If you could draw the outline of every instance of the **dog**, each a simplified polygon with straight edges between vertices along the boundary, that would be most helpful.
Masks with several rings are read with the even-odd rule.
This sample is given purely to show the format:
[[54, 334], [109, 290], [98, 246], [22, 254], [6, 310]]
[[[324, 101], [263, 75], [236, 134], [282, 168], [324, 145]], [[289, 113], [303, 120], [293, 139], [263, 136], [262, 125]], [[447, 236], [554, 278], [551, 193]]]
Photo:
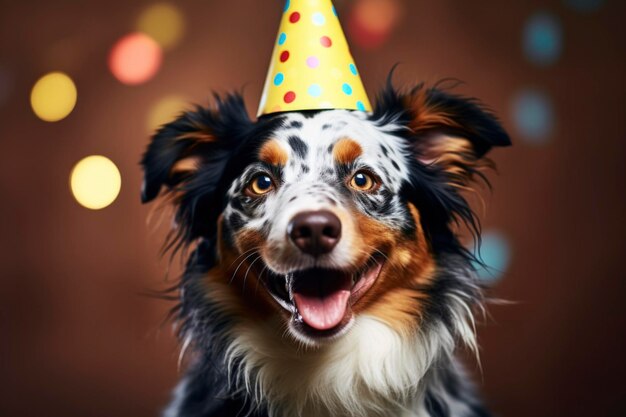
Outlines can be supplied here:
[[180, 301], [174, 312], [183, 351], [188, 351], [187, 369], [163, 415], [169, 417], [249, 416], [256, 417], [476, 417], [489, 415], [454, 352], [461, 345], [477, 352], [474, 315], [482, 309], [485, 297], [472, 265], [476, 258], [459, 239], [459, 226], [465, 225], [478, 240], [481, 227], [465, 196], [494, 164], [485, 156], [492, 147], [512, 144], [497, 118], [477, 100], [454, 94], [439, 85], [396, 89], [389, 80], [371, 113], [345, 110], [298, 111], [271, 114], [252, 121], [240, 94], [216, 95], [210, 107], [197, 106], [161, 128], [152, 138], [141, 162], [145, 174], [141, 196], [144, 204], [160, 196], [175, 208], [174, 223], [168, 247], [189, 249], [185, 272], [176, 288]]

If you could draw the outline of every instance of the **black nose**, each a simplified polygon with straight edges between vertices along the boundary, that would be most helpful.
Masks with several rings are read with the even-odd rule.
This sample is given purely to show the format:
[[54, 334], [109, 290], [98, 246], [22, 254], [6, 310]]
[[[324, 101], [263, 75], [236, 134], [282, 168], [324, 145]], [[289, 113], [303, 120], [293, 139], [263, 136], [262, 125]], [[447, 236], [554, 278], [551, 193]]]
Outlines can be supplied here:
[[288, 233], [291, 239], [294, 243], [302, 252], [315, 256], [317, 256], [328, 253], [337, 245], [341, 235], [341, 221], [336, 215], [329, 211], [312, 211], [298, 214], [291, 221], [288, 228]]

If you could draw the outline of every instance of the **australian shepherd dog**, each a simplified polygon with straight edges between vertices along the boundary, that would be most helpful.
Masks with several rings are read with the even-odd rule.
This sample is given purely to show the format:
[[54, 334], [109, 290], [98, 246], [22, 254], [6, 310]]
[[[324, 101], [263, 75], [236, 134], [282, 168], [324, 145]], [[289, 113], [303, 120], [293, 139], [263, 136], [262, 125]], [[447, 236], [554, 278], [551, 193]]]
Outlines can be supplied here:
[[164, 415], [168, 417], [250, 416], [255, 417], [473, 417], [489, 415], [477, 396], [455, 353], [457, 346], [477, 351], [473, 316], [483, 308], [483, 291], [475, 275], [473, 252], [459, 239], [459, 230], [470, 230], [479, 239], [479, 223], [466, 198], [475, 180], [484, 179], [483, 169], [493, 165], [485, 156], [493, 146], [508, 146], [511, 141], [495, 117], [476, 100], [456, 95], [439, 86], [396, 89], [389, 83], [380, 94], [373, 112], [334, 110], [277, 113], [251, 120], [240, 94], [217, 96], [210, 107], [197, 107], [162, 127], [153, 137], [141, 162], [145, 173], [141, 199], [146, 203], [160, 196], [175, 209], [170, 246], [189, 249], [185, 272], [176, 288], [179, 303], [174, 314], [183, 350], [188, 352], [185, 372]]

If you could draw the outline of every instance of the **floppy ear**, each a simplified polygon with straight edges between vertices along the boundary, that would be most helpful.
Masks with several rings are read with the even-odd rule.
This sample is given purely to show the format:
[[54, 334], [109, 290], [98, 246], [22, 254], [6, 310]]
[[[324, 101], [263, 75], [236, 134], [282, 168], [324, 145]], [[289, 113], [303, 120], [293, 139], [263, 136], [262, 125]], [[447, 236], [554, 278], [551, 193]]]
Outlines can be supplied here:
[[482, 167], [494, 165], [485, 156], [493, 146], [507, 146], [511, 144], [509, 137], [498, 122], [497, 118], [482, 106], [477, 100], [447, 93], [437, 88], [424, 88], [423, 83], [408, 91], [396, 91], [389, 76], [387, 86], [379, 96], [371, 120], [381, 126], [396, 126], [395, 135], [404, 138], [413, 158], [408, 160], [409, 166], [408, 179], [401, 192], [404, 198], [414, 204], [420, 211], [421, 224], [435, 251], [453, 251], [472, 259], [472, 255], [459, 242], [454, 231], [449, 227], [451, 222], [464, 223], [475, 237], [480, 236], [480, 223], [460, 190], [471, 190], [470, 184], [475, 177], [486, 179], [480, 171]]
[[184, 112], [175, 120], [161, 127], [153, 137], [141, 161], [144, 171], [144, 178], [141, 195], [143, 203], [149, 202], [157, 196], [163, 186], [172, 191], [182, 190], [182, 186], [196, 176], [200, 168], [206, 168], [216, 173], [212, 177], [217, 182], [231, 154], [239, 145], [245, 136], [246, 129], [249, 129], [252, 123], [247, 114], [242, 97], [236, 93], [223, 98], [215, 96], [215, 106], [206, 108], [198, 106], [192, 111]]
[[211, 118], [206, 117], [211, 113], [206, 109], [198, 108], [194, 111], [185, 112], [175, 120], [161, 127], [153, 137], [141, 161], [144, 171], [144, 180], [142, 185], [141, 198], [143, 203], [150, 202], [158, 195], [162, 187], [166, 186], [169, 190], [173, 190], [182, 183], [190, 178], [196, 173], [203, 161], [202, 152], [208, 150], [210, 144], [216, 142], [217, 138], [213, 134], [208, 123]]
[[150, 202], [160, 194], [162, 189], [166, 189], [168, 201], [176, 205], [176, 227], [171, 242], [176, 241], [180, 244], [188, 244], [200, 236], [209, 238], [214, 235], [217, 225], [217, 219], [223, 208], [223, 188], [229, 180], [228, 167], [234, 155], [246, 140], [253, 124], [248, 115], [242, 97], [235, 94], [228, 95], [223, 99], [216, 95], [214, 107], [205, 108], [197, 106], [194, 110], [183, 113], [175, 120], [161, 127], [153, 137], [141, 161], [144, 173], [141, 197], [143, 203]]
[[479, 171], [482, 167], [493, 167], [491, 161], [484, 156], [493, 146], [509, 146], [511, 142], [509, 137], [493, 114], [482, 106], [477, 100], [449, 94], [435, 88], [426, 89], [420, 85], [402, 97], [402, 103], [409, 119], [408, 123], [416, 156], [419, 161], [428, 166], [439, 168], [447, 177], [447, 182], [454, 187], [465, 189], [476, 175], [482, 176]]

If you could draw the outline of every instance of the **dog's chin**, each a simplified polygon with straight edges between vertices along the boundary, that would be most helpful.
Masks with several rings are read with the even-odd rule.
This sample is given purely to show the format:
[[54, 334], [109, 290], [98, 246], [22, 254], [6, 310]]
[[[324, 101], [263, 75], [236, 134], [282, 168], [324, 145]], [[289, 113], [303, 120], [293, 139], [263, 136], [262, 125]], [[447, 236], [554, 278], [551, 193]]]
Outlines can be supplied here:
[[334, 340], [347, 332], [354, 320], [353, 313], [353, 308], [362, 297], [373, 285], [380, 275], [384, 265], [384, 256], [373, 256], [358, 270], [347, 270], [316, 267], [292, 271], [285, 274], [270, 272], [263, 274], [262, 281], [270, 294], [286, 314], [285, 315], [289, 321], [289, 330], [296, 339], [311, 345], [318, 345]]

